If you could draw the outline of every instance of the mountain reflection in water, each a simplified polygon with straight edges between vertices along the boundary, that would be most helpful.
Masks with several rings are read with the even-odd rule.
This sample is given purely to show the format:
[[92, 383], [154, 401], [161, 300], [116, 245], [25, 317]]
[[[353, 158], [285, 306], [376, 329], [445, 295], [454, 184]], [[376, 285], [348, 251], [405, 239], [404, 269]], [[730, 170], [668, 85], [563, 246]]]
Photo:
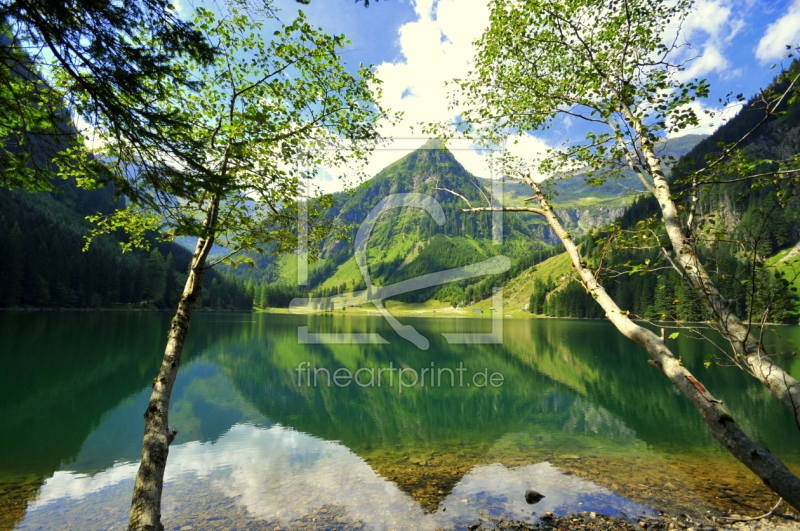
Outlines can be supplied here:
[[[688, 403], [659, 372], [649, 367], [644, 353], [602, 321], [506, 320], [502, 345], [448, 345], [441, 333], [489, 331], [488, 319], [405, 319], [431, 340], [431, 349], [422, 352], [395, 335], [383, 319], [364, 316], [303, 316], [200, 313], [195, 317], [171, 405], [170, 423], [179, 432], [170, 452], [164, 498], [164, 518], [167, 529], [272, 529], [278, 526], [311, 529], [424, 529], [464, 527], [482, 518], [528, 518], [534, 513], [591, 511], [636, 514], [648, 507], [686, 512], [726, 508], [756, 510], [769, 505], [773, 497], [756, 478], [719, 448]], [[168, 314], [111, 312], [46, 313], [0, 314], [0, 361], [7, 377], [0, 396], [0, 529], [124, 529], [141, 442], [142, 418], [169, 322]], [[748, 433], [796, 469], [800, 458], [788, 413], [754, 380], [736, 369], [703, 369], [705, 345], [680, 338], [674, 342], [685, 363], [724, 404]], [[303, 363], [330, 371], [388, 367], [460, 367], [504, 375], [501, 386], [419, 385], [411, 388], [320, 385], [298, 385], [298, 367]], [[315, 332], [377, 332], [391, 341], [389, 345], [301, 345], [296, 338], [300, 324]], [[546, 495], [537, 505], [527, 505], [523, 495], [531, 487]], [[781, 327], [783, 339], [800, 340], [800, 327]]]

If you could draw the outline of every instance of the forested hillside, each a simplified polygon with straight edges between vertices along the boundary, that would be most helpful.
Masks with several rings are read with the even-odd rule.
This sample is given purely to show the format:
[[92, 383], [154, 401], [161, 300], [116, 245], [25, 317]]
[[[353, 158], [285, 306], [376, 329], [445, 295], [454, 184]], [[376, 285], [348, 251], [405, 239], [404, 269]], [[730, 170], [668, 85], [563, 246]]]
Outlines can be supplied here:
[[[515, 263], [530, 265], [548, 256], [550, 246], [543, 242], [547, 227], [534, 216], [505, 216], [503, 224], [503, 245], [492, 244], [491, 213], [476, 215], [461, 213], [458, 208], [466, 206], [464, 199], [444, 190], [457, 191], [470, 201], [480, 205], [491, 192], [484, 182], [467, 172], [448, 150], [431, 141], [423, 147], [385, 168], [366, 183], [351, 191], [334, 195], [335, 207], [327, 213], [339, 226], [339, 234], [322, 242], [319, 260], [309, 266], [308, 288], [298, 288], [296, 284], [296, 255], [285, 255], [274, 260], [268, 257], [254, 257], [256, 265], [253, 269], [242, 268], [228, 271], [255, 285], [257, 305], [285, 307], [294, 296], [327, 296], [363, 288], [365, 284], [355, 263], [353, 245], [358, 228], [369, 213], [381, 200], [393, 194], [416, 192], [433, 196], [443, 210], [445, 222], [440, 227], [428, 213], [416, 208], [393, 209], [383, 213], [374, 227], [367, 250], [371, 278], [375, 285], [385, 285], [424, 274], [477, 262], [499, 254], [510, 256]], [[477, 300], [491, 294], [491, 285], [481, 284], [483, 277], [455, 285], [427, 289], [400, 296], [405, 301], [420, 302], [435, 296], [450, 301]]]
[[[800, 301], [781, 279], [786, 279], [789, 287], [800, 288], [800, 263], [787, 260], [788, 249], [800, 241], [800, 213], [796, 198], [779, 204], [776, 183], [753, 187], [749, 180], [731, 179], [732, 181], [704, 187], [698, 198], [696, 216], [714, 227], [715, 234], [725, 234], [724, 240], [711, 245], [700, 244], [699, 251], [704, 260], [714, 264], [713, 280], [740, 316], [759, 316], [770, 303], [773, 320], [793, 322], [800, 318]], [[637, 316], [650, 319], [705, 320], [708, 316], [699, 298], [664, 260], [659, 250], [618, 249], [608, 254], [594, 243], [607, 241], [612, 233], [602, 232], [583, 239], [583, 253], [593, 265], [603, 264], [606, 269], [604, 284], [619, 306]], [[530, 300], [530, 312], [551, 316], [601, 317], [599, 307], [570, 274], [558, 279], [537, 279]], [[800, 104], [796, 103], [778, 109], [784, 113], [773, 117], [744, 143], [746, 153], [754, 158], [779, 160], [800, 152]], [[736, 116], [693, 148], [673, 173], [673, 182], [701, 167], [707, 156], [718, 151], [720, 143], [730, 143], [742, 137], [764, 118], [760, 98], [753, 98]], [[631, 205], [619, 221], [619, 230], [633, 230], [640, 223], [660, 213], [655, 200], [649, 195]], [[755, 168], [754, 172], [764, 172], [773, 169], [768, 165]], [[637, 272], [631, 271], [635, 264], [649, 264]], [[762, 262], [771, 267], [759, 271]], [[785, 197], [793, 191], [781, 190]]]
[[[82, 252], [90, 226], [84, 216], [100, 213], [108, 213], [122, 204], [114, 199], [112, 187], [89, 191], [78, 189], [68, 181], [53, 181], [60, 192], [30, 192], [0, 188], [0, 247], [4, 252], [4, 259], [0, 263], [0, 307], [98, 308], [102, 307], [169, 308], [174, 306], [182, 288], [191, 253], [177, 244], [154, 242], [151, 252], [137, 251], [122, 253], [117, 239], [110, 236], [98, 237], [86, 252]], [[252, 300], [238, 281], [211, 271], [199, 304], [205, 307], [224, 308], [249, 308]]]
[[[85, 238], [93, 227], [85, 217], [100, 214], [107, 214], [125, 206], [125, 200], [118, 198], [110, 181], [108, 169], [83, 147], [83, 138], [69, 117], [74, 110], [66, 109], [58, 91], [52, 91], [25, 48], [17, 48], [4, 19], [0, 33], [0, 45], [6, 53], [16, 54], [13, 68], [4, 72], [3, 101], [0, 106], [8, 115], [2, 129], [5, 135], [0, 146], [0, 245], [4, 258], [0, 262], [0, 307], [105, 308], [174, 308], [183, 288], [191, 253], [177, 244], [157, 242], [154, 233], [149, 235], [152, 250], [121, 253], [120, 243], [125, 237], [122, 233], [100, 236], [84, 252]], [[198, 306], [215, 308], [252, 308], [252, 299], [240, 282], [211, 270]], [[70, 151], [86, 155], [83, 169], [100, 170], [92, 175], [79, 172], [69, 178], [60, 177], [78, 167], [77, 158], [68, 162], [59, 155]], [[99, 184], [85, 188], [77, 186], [75, 176]]]
[[[511, 268], [504, 273], [480, 277], [400, 295], [396, 299], [408, 302], [422, 302], [434, 299], [456, 307], [469, 305], [490, 298], [493, 287], [505, 285], [515, 279], [536, 278], [533, 287], [526, 285], [521, 289], [548, 294], [551, 306], [541, 310], [548, 315], [597, 316], [592, 304], [574, 302], [583, 297], [575, 285], [556, 290], [563, 279], [538, 279], [534, 267], [562, 251], [551, 244], [550, 228], [533, 214], [506, 214], [503, 218], [503, 244], [492, 243], [491, 213], [473, 214], [460, 212], [466, 200], [481, 206], [491, 194], [491, 183], [468, 173], [449, 151], [432, 142], [389, 166], [361, 187], [334, 195], [336, 206], [327, 213], [338, 222], [345, 237], [331, 237], [323, 242], [319, 260], [309, 265], [309, 287], [296, 286], [296, 255], [252, 255], [256, 267], [235, 269], [226, 267], [210, 271], [199, 305], [210, 308], [286, 307], [294, 297], [327, 296], [365, 288], [353, 256], [353, 243], [359, 224], [382, 199], [393, 193], [419, 192], [435, 197], [445, 214], [445, 222], [441, 227], [423, 210], [407, 208], [385, 212], [376, 225], [368, 247], [370, 274], [375, 285], [386, 285], [501, 255], [511, 258]], [[89, 226], [84, 216], [109, 212], [122, 204], [114, 199], [112, 187], [92, 191], [80, 190], [67, 181], [53, 181], [61, 193], [0, 190], [0, 246], [8, 251], [9, 259], [0, 264], [0, 275], [7, 280], [0, 287], [0, 305], [7, 307], [44, 307], [89, 308], [108, 307], [169, 308], [177, 301], [191, 253], [181, 245], [153, 242], [152, 251], [121, 253], [117, 238], [107, 236], [98, 238], [86, 252], [82, 252]], [[555, 183], [553, 189], [565, 200], [558, 211], [575, 234], [584, 234], [588, 228], [609, 222], [624, 210], [626, 188], [611, 184], [580, 198], [581, 175]], [[513, 179], [505, 181], [503, 199], [506, 204], [522, 203], [525, 192]], [[679, 154], [702, 138], [696, 137], [678, 143], [673, 149]]]

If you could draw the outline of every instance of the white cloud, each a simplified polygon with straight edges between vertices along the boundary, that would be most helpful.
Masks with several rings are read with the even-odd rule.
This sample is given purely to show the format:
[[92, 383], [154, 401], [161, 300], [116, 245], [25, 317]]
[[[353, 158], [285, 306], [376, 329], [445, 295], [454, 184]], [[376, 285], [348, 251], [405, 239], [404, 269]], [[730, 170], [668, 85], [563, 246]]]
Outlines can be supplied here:
[[103, 139], [94, 126], [88, 122], [81, 116], [77, 114], [73, 114], [73, 124], [77, 130], [84, 138], [84, 145], [92, 152], [102, 152], [106, 149], [107, 144]]
[[[417, 19], [398, 28], [397, 38], [401, 53], [397, 60], [377, 65], [377, 77], [382, 80], [383, 106], [404, 115], [398, 124], [383, 123], [380, 128], [383, 135], [400, 139], [387, 149], [376, 150], [366, 169], [367, 175], [372, 176], [386, 166], [422, 145], [427, 139], [410, 128], [421, 123], [450, 121], [458, 115], [458, 109], [449, 109], [448, 93], [457, 87], [445, 87], [445, 82], [466, 76], [476, 51], [473, 44], [489, 24], [487, 0], [414, 0]], [[681, 28], [681, 36], [692, 45], [681, 52], [684, 60], [694, 57], [680, 75], [681, 80], [703, 77], [713, 72], [730, 76], [733, 71], [731, 63], [725, 56], [726, 49], [745, 24], [744, 19], [732, 6], [732, 0], [699, 0]], [[491, 176], [488, 152], [481, 152], [471, 147], [450, 145], [454, 155], [471, 173], [483, 177]], [[527, 134], [508, 140], [507, 147], [512, 153], [526, 159], [539, 157], [549, 146], [539, 138]], [[678, 134], [710, 132], [723, 122], [718, 113], [713, 119], [702, 112], [705, 108], [699, 103], [694, 105], [703, 125], [699, 128]]]
[[763, 63], [780, 59], [786, 49], [786, 45], [796, 46], [800, 40], [800, 0], [794, 0], [784, 15], [768, 26], [758, 44], [755, 51], [756, 58]]
[[[384, 105], [392, 110], [404, 112], [402, 120], [394, 126], [384, 125], [381, 133], [403, 138], [404, 149], [397, 143], [390, 149], [377, 152], [367, 170], [377, 170], [419, 147], [427, 139], [422, 137], [410, 140], [408, 135], [414, 136], [410, 127], [422, 123], [451, 121], [459, 115], [458, 109], [449, 109], [448, 93], [455, 90], [455, 86], [445, 86], [446, 82], [467, 76], [476, 51], [474, 44], [489, 24], [489, 8], [486, 0], [416, 0], [414, 5], [418, 19], [399, 28], [399, 41], [402, 57], [399, 61], [383, 63], [377, 67], [377, 76], [383, 81]], [[477, 177], [492, 177], [489, 152], [479, 150], [468, 141], [454, 140], [447, 145], [458, 161]], [[539, 138], [526, 134], [509, 139], [507, 146], [514, 154], [527, 158], [536, 157], [549, 147]]]
[[377, 77], [383, 81], [383, 105], [395, 112], [403, 112], [403, 118], [396, 124], [383, 123], [380, 130], [383, 135], [407, 139], [402, 141], [406, 147], [379, 151], [373, 158], [368, 170], [378, 170], [421, 145], [426, 139], [410, 128], [422, 123], [451, 121], [459, 112], [450, 109], [447, 95], [454, 87], [446, 87], [444, 83], [466, 76], [475, 52], [473, 42], [479, 38], [488, 23], [488, 8], [486, 0], [417, 0], [414, 5], [418, 20], [402, 25], [397, 32], [402, 56], [394, 62], [385, 62], [377, 66]]
[[491, 152], [484, 150], [478, 150], [471, 143], [459, 149], [453, 146], [448, 147], [455, 157], [470, 173], [476, 176], [485, 178], [496, 177], [491, 169], [490, 164]]
[[704, 34], [715, 40], [727, 43], [731, 41], [743, 26], [744, 20], [732, 18], [732, 10], [729, 2], [722, 0], [702, 0], [695, 3], [694, 8], [683, 26], [684, 33], [688, 40]]
[[475, 52], [472, 42], [478, 38], [488, 23], [488, 9], [484, 0], [443, 0], [433, 5], [430, 0], [419, 0], [415, 5], [418, 19], [399, 28], [399, 40], [402, 56], [401, 61], [381, 63], [377, 68], [377, 76], [383, 81], [384, 102], [391, 110], [404, 112], [403, 120], [394, 127], [384, 126], [384, 133], [405, 136], [412, 132], [409, 127], [421, 122], [445, 121], [454, 117], [456, 113], [448, 109], [446, 82], [466, 75]]
[[735, 17], [729, 1], [723, 0], [701, 0], [695, 3], [694, 8], [685, 21], [681, 29], [682, 38], [691, 45], [680, 54], [682, 60], [690, 60], [685, 71], [678, 74], [678, 80], [683, 81], [706, 76], [714, 71], [722, 75], [730, 72], [731, 64], [725, 56], [724, 52], [734, 38], [745, 25], [744, 19]]
[[687, 69], [677, 75], [677, 78], [681, 81], [687, 81], [693, 79], [700, 78], [714, 71], [721, 73], [729, 68], [729, 63], [722, 53], [719, 47], [711, 43], [707, 43], [702, 48], [702, 52], [694, 59], [689, 64]]
[[526, 169], [536, 181], [541, 181], [552, 176], [540, 173], [537, 168], [540, 160], [545, 156], [550, 147], [545, 141], [531, 134], [522, 134], [513, 136], [509, 138], [505, 147], [510, 154], [518, 158], [525, 163]]
[[[455, 87], [447, 87], [444, 83], [466, 76], [475, 53], [473, 42], [479, 38], [488, 23], [489, 11], [486, 0], [416, 0], [413, 5], [418, 19], [403, 25], [396, 31], [401, 53], [397, 61], [380, 63], [376, 68], [378, 77], [382, 82], [382, 106], [395, 113], [402, 112], [403, 116], [397, 123], [383, 122], [378, 129], [384, 137], [393, 137], [393, 143], [373, 151], [364, 170], [370, 178], [387, 166], [422, 146], [429, 138], [419, 132], [419, 123], [449, 122], [458, 115], [458, 111], [449, 109], [448, 93]], [[484, 158], [472, 149], [456, 142], [451, 146], [458, 160], [477, 176], [489, 176]], [[336, 191], [354, 183], [351, 171], [331, 170], [332, 175], [347, 174], [346, 179], [316, 183], [326, 191]]]

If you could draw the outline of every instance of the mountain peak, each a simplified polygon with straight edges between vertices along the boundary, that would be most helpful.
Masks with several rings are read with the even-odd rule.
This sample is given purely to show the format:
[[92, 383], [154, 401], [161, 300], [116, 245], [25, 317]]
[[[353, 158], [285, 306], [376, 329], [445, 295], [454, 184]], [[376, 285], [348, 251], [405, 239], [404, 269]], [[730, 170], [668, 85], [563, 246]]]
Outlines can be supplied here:
[[418, 150], [431, 150], [435, 149], [439, 150], [442, 149], [446, 149], [443, 144], [441, 140], [437, 138], [429, 138]]

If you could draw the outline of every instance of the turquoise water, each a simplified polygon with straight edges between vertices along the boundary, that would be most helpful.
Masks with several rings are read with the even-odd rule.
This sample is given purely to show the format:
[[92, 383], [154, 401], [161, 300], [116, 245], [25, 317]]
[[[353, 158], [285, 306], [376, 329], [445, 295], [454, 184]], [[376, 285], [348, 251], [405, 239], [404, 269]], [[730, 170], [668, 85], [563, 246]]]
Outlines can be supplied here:
[[[179, 431], [170, 451], [164, 499], [166, 529], [362, 529], [425, 529], [466, 527], [481, 518], [533, 518], [533, 513], [591, 511], [638, 514], [651, 508], [701, 512], [732, 507], [745, 496], [754, 511], [773, 499], [750, 474], [719, 449], [692, 408], [661, 373], [647, 365], [647, 355], [603, 321], [549, 320], [506, 320], [501, 344], [449, 345], [441, 333], [490, 331], [491, 322], [480, 319], [404, 319], [432, 342], [427, 352], [398, 337], [382, 318], [367, 316], [295, 316], [274, 314], [200, 313], [195, 316], [171, 407], [170, 424]], [[130, 312], [26, 312], [0, 314], [0, 356], [5, 384], [0, 389], [0, 527], [8, 529], [123, 529], [140, 451], [143, 413], [169, 324], [169, 314]], [[679, 337], [670, 346], [754, 439], [795, 467], [800, 461], [799, 435], [787, 412], [754, 380], [736, 368], [702, 368], [709, 345]], [[388, 344], [300, 344], [297, 326], [308, 326], [309, 332], [380, 333]], [[791, 348], [787, 340], [800, 341], [800, 327], [780, 327], [775, 349]], [[525, 502], [523, 493], [533, 487], [546, 497], [533, 507]]]

